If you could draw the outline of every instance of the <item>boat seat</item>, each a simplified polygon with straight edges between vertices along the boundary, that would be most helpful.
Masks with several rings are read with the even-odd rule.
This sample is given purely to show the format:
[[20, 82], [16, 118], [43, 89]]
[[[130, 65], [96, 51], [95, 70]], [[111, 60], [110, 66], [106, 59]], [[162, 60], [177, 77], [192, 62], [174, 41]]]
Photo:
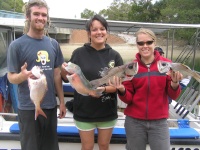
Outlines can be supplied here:
[[[170, 134], [170, 138], [173, 139], [196, 139], [200, 138], [200, 136], [198, 132], [194, 129], [189, 127], [185, 128], [170, 128], [169, 130]], [[58, 135], [67, 136], [79, 136], [79, 134], [78, 129], [74, 126], [59, 126], [58, 125], [57, 130]], [[115, 127], [113, 131], [112, 137], [120, 138], [124, 138], [126, 137], [125, 130], [124, 128], [116, 127]], [[10, 132], [13, 133], [18, 134], [19, 132], [19, 128], [18, 123], [14, 123], [10, 128]], [[95, 134], [97, 135], [97, 130], [95, 130]]]
[[192, 128], [178, 128], [176, 129], [169, 129], [170, 133], [170, 139], [199, 139], [200, 137], [199, 133], [194, 129]]
[[[79, 134], [78, 129], [74, 126], [58, 126], [57, 129], [57, 134], [60, 135], [66, 135], [75, 136], [79, 136]], [[127, 137], [125, 136], [125, 132], [124, 128], [114, 128], [113, 132], [113, 136], [116, 137]], [[10, 128], [10, 132], [12, 133], [19, 134], [19, 127], [18, 123], [14, 123]], [[97, 131], [96, 129], [95, 132], [96, 136], [98, 132]]]
[[63, 90], [65, 94], [73, 95], [73, 94], [75, 90], [70, 84], [71, 83], [65, 83], [63, 82], [62, 86], [63, 84]]

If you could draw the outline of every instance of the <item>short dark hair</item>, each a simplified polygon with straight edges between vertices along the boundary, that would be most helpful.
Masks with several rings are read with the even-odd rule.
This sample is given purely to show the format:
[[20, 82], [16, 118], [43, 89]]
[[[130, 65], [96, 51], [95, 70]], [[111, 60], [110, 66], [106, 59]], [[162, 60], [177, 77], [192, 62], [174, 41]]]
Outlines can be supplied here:
[[107, 31], [108, 27], [108, 24], [106, 20], [105, 21], [105, 17], [104, 19], [101, 15], [95, 14], [97, 15], [94, 15], [91, 19], [86, 22], [86, 31], [89, 32], [90, 32], [90, 28], [92, 25], [93, 21], [97, 20], [98, 21], [104, 26]]
[[163, 50], [161, 50], [163, 49], [159, 47], [155, 47], [154, 50], [158, 51], [160, 54], [164, 54]]

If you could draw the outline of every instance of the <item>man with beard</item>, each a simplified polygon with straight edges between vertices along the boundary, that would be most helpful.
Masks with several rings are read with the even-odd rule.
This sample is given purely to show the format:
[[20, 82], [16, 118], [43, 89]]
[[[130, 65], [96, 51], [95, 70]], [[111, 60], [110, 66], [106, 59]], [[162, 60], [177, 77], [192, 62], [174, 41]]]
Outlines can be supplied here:
[[[32, 0], [25, 4], [24, 9], [26, 20], [24, 30], [24, 35], [12, 42], [9, 47], [8, 52], [7, 58], [8, 70], [8, 78], [10, 82], [14, 84], [18, 84], [18, 97], [19, 101], [18, 106], [18, 114], [19, 120], [21, 149], [24, 150], [58, 150], [57, 127], [57, 103], [55, 93], [54, 91], [56, 90], [58, 97], [60, 101], [60, 113], [59, 118], [63, 118], [66, 113], [66, 108], [64, 102], [64, 96], [62, 86], [62, 82], [60, 74], [60, 66], [64, 61], [62, 53], [59, 45], [57, 41], [46, 36], [45, 35], [45, 26], [48, 26], [49, 22], [49, 9], [46, 2], [43, 0]], [[41, 104], [41, 107], [47, 117], [47, 119], [40, 114], [35, 121], [35, 107], [30, 98], [30, 92], [27, 79], [29, 78], [33, 78], [33, 75], [30, 70], [35, 66], [39, 66], [43, 71], [47, 79], [48, 89], [45, 95]]]

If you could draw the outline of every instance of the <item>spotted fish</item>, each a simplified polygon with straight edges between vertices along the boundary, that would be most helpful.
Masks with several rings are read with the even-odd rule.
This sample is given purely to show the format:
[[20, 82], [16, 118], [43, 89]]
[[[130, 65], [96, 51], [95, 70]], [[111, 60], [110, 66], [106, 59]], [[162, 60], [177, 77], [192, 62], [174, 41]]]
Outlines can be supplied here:
[[133, 62], [130, 62], [126, 64], [112, 68], [108, 68], [104, 69], [103, 70], [101, 73], [101, 78], [90, 81], [90, 85], [91, 84], [93, 88], [96, 88], [104, 84], [108, 84], [110, 79], [111, 79], [115, 76], [117, 76], [121, 78], [123, 82], [124, 81], [131, 80], [138, 71], [138, 63], [135, 61], [131, 61]]

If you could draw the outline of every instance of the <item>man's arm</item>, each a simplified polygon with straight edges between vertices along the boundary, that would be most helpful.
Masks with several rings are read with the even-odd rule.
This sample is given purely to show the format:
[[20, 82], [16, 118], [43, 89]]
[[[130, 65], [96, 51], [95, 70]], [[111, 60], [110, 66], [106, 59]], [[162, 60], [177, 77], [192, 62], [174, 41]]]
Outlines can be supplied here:
[[31, 71], [29, 71], [25, 68], [27, 68], [27, 63], [25, 63], [21, 68], [21, 72], [20, 73], [16, 73], [8, 72], [8, 73], [7, 77], [10, 83], [15, 84], [19, 84], [23, 82], [28, 79], [28, 77], [32, 75]]
[[61, 74], [59, 73], [61, 73], [60, 68], [55, 68], [54, 71], [54, 79], [55, 87], [58, 98], [60, 102], [60, 111], [59, 118], [61, 118], [65, 117], [66, 113], [66, 108], [64, 102], [64, 94], [62, 84]]

